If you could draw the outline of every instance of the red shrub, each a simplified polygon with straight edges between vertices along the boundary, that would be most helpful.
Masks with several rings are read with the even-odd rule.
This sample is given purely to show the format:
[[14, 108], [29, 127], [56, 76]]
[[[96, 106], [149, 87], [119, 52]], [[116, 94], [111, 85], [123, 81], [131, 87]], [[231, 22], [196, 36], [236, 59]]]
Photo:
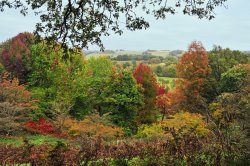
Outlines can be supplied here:
[[25, 127], [30, 131], [41, 134], [46, 135], [52, 135], [58, 137], [64, 137], [65, 135], [65, 134], [61, 132], [61, 131], [54, 127], [52, 123], [48, 122], [47, 122], [45, 118], [38, 118], [40, 119], [36, 122], [32, 122], [34, 121], [30, 120], [25, 123]]

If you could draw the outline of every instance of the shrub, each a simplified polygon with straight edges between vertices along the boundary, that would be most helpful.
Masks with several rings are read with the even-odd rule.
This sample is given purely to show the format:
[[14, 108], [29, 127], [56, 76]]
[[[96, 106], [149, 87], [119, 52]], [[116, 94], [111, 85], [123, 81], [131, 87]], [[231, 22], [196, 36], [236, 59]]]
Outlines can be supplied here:
[[177, 130], [182, 129], [184, 133], [193, 128], [198, 135], [199, 136], [207, 136], [205, 135], [209, 134], [209, 130], [207, 127], [202, 115], [195, 113], [184, 112], [180, 112], [175, 114], [172, 119], [168, 119], [161, 122], [162, 127], [167, 128], [173, 128]]
[[173, 139], [173, 137], [167, 132], [169, 129], [173, 129], [184, 134], [189, 133], [187, 132], [194, 131], [197, 135], [199, 137], [203, 137], [209, 134], [209, 129], [207, 128], [202, 116], [199, 114], [185, 112], [183, 113], [176, 113], [171, 119], [167, 119], [162, 121], [159, 123], [155, 123], [151, 125], [143, 125], [139, 127], [138, 132], [136, 136], [139, 138], [154, 139], [163, 139], [163, 138], [167, 140]]
[[25, 89], [24, 85], [19, 85], [19, 81], [16, 79], [11, 80], [7, 80], [3, 78], [3, 80], [0, 84], [0, 135], [12, 135], [19, 134], [24, 131], [23, 130], [23, 123], [27, 120], [28, 116], [32, 109], [36, 108], [37, 107], [33, 104], [36, 102], [31, 99], [31, 93]]
[[[99, 137], [107, 141], [107, 140], [111, 140], [122, 137], [124, 133], [123, 132], [121, 128], [116, 127], [112, 125], [106, 120], [104, 120], [104, 118], [99, 116], [98, 114], [94, 114], [94, 115], [87, 116], [84, 120], [79, 121], [72, 119], [68, 117], [63, 120], [64, 122], [58, 122], [62, 124], [63, 124], [63, 126], [69, 134], [74, 137], [78, 137], [83, 134], [95, 139], [99, 138]], [[62, 121], [62, 119], [58, 118], [60, 119], [57, 121]]]
[[163, 129], [162, 125], [159, 123], [155, 123], [151, 125], [141, 125], [138, 129], [138, 131], [136, 135], [137, 138], [147, 139], [151, 140], [160, 139], [169, 139], [169, 135], [167, 134], [166, 133]]
[[41, 134], [46, 135], [52, 135], [58, 137], [62, 137], [66, 135], [63, 133], [58, 129], [54, 127], [52, 123], [48, 122], [47, 122], [45, 118], [38, 118], [40, 119], [36, 122], [34, 122], [30, 120], [25, 123], [25, 125], [26, 129], [32, 132]]

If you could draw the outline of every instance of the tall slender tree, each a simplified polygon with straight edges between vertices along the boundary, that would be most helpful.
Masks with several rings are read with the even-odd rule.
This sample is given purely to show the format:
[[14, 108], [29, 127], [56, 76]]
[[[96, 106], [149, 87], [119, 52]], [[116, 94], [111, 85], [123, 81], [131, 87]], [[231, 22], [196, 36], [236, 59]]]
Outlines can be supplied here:
[[133, 74], [133, 75], [137, 82], [143, 89], [144, 101], [145, 105], [144, 105], [143, 109], [138, 112], [138, 121], [141, 123], [152, 123], [156, 121], [157, 119], [157, 112], [155, 108], [156, 98], [158, 92], [158, 88], [157, 81], [156, 77], [148, 65], [141, 63], [134, 69]]

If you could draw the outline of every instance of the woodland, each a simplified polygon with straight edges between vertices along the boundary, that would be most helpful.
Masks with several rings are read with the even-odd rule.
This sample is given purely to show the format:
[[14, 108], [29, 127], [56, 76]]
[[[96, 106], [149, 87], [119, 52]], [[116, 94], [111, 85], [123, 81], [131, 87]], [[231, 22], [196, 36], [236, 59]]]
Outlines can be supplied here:
[[166, 53], [164, 51], [148, 50], [141, 53], [134, 53], [109, 51], [113, 56], [98, 55], [93, 57], [81, 51], [93, 43], [105, 50], [101, 38], [113, 34], [122, 34], [124, 29], [132, 31], [150, 28], [146, 15], [150, 15], [157, 19], [165, 19], [167, 14], [175, 14], [181, 10], [183, 14], [208, 19], [214, 19], [214, 8], [225, 6], [226, 0], [178, 0], [171, 2], [164, 0], [48, 0], [1, 0], [0, 5], [1, 12], [11, 8], [20, 11], [24, 16], [32, 12], [40, 17], [40, 21], [36, 25], [34, 33], [23, 32], [5, 41], [0, 44], [0, 165], [30, 165], [57, 166], [70, 165], [97, 166], [101, 165], [106, 166], [205, 166], [250, 165], [250, 53], [216, 46], [208, 52], [200, 41], [192, 41], [184, 51], [177, 50]]
[[33, 165], [112, 165], [116, 166], [181, 165], [249, 165], [250, 153], [249, 149], [250, 141], [249, 115], [250, 111], [250, 75], [249, 54], [242, 52], [216, 46], [210, 51], [206, 51], [201, 42], [197, 41], [191, 42], [187, 50], [178, 54], [171, 54], [165, 57], [153, 55], [149, 52], [144, 52], [142, 57], [135, 55], [122, 55], [111, 58], [107, 56], [87, 57], [79, 48], [65, 55], [66, 50], [60, 43], [52, 44], [44, 40], [37, 42], [33, 34], [24, 32], [0, 44], [0, 165], [18, 165], [22, 164]]

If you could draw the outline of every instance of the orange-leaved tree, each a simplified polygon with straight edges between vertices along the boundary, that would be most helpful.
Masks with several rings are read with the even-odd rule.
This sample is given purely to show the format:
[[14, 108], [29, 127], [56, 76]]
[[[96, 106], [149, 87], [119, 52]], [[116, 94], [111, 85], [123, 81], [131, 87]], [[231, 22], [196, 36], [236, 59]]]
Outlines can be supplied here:
[[209, 73], [210, 73], [210, 69], [208, 65], [208, 56], [206, 51], [201, 42], [194, 41], [189, 45], [188, 50], [188, 51], [183, 54], [179, 61], [177, 65], [177, 75], [178, 79], [176, 82], [176, 89], [178, 89], [178, 93], [181, 93], [180, 96], [183, 96], [183, 100], [180, 101], [179, 105], [181, 106], [180, 108], [188, 111], [195, 112], [199, 112], [203, 110], [206, 106], [205, 99], [201, 96], [204, 84]]
[[163, 122], [165, 115], [166, 117], [173, 113], [173, 111], [174, 111], [172, 107], [174, 103], [174, 97], [172, 92], [166, 92], [166, 93], [159, 95], [156, 97], [156, 104], [158, 108], [159, 108], [162, 115], [162, 120]]

